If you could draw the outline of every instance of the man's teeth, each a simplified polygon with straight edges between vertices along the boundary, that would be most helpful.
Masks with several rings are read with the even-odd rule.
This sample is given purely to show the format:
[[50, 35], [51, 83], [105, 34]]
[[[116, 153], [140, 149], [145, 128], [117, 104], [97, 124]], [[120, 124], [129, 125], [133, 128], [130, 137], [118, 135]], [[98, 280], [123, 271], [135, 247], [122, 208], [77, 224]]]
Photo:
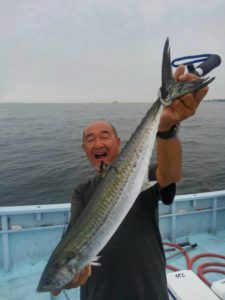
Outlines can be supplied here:
[[106, 157], [107, 155], [107, 153], [97, 153], [99, 154], [95, 154], [95, 158], [97, 159]]

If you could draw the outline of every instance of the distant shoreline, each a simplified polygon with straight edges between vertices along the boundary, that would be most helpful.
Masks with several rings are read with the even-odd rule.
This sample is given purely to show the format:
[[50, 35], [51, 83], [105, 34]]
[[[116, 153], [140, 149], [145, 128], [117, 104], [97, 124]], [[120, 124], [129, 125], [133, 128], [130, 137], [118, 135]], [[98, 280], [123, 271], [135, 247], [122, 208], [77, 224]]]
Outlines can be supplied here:
[[208, 100], [204, 100], [207, 102], [225, 102], [225, 99], [210, 99]]
[[[122, 104], [149, 104], [154, 102], [144, 102], [140, 101], [132, 102], [115, 101], [97, 102], [92, 102], [94, 101], [86, 102], [49, 102], [22, 102], [24, 101], [18, 102], [1, 102], [0, 100], [0, 104], [29, 104], [27, 105], [33, 104], [37, 105], [38, 104], [60, 104], [58, 105], [65, 104], [82, 104], [86, 105], [95, 104], [101, 105], [102, 104], [113, 104], [117, 105]], [[225, 102], [225, 99], [207, 99], [203, 101], [206, 102]]]

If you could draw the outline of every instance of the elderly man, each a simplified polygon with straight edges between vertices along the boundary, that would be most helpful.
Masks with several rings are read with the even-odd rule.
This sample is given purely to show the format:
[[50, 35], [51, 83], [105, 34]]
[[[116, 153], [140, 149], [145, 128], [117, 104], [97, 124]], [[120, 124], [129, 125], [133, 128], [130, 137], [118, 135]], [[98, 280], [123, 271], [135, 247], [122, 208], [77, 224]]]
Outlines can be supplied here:
[[[152, 167], [149, 171], [149, 180], [157, 180], [157, 184], [143, 192], [139, 195], [129, 212], [111, 239], [99, 254], [101, 266], [92, 268], [88, 264], [65, 288], [70, 289], [81, 285], [81, 300], [168, 300], [165, 267], [165, 258], [158, 223], [158, 202], [160, 198], [164, 204], [171, 204], [175, 196], [176, 184], [181, 178], [181, 165], [182, 161], [181, 146], [177, 134], [177, 124], [193, 115], [209, 89], [205, 87], [194, 94], [188, 94], [174, 101], [169, 107], [165, 107], [161, 115], [157, 136], [157, 165]], [[105, 121], [98, 120], [90, 124], [84, 129], [83, 138], [83, 147], [89, 161], [98, 173], [95, 177], [91, 178], [77, 186], [73, 193], [71, 209], [71, 225], [75, 221], [91, 197], [101, 179], [100, 165], [104, 162], [108, 166], [117, 158], [120, 150], [120, 140], [114, 127]], [[182, 81], [189, 81], [195, 79], [195, 75], [184, 72], [184, 66], [180, 66], [174, 75], [175, 79]], [[58, 295], [61, 291], [55, 291], [53, 295]]]

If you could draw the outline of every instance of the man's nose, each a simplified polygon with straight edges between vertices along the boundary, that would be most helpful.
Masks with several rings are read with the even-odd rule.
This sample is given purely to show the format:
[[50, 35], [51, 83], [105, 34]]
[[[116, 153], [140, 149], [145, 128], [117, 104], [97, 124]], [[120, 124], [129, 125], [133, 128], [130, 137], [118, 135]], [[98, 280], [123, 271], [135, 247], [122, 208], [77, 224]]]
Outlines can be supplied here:
[[103, 139], [97, 138], [95, 139], [95, 143], [94, 147], [96, 148], [100, 148], [104, 146], [102, 140]]

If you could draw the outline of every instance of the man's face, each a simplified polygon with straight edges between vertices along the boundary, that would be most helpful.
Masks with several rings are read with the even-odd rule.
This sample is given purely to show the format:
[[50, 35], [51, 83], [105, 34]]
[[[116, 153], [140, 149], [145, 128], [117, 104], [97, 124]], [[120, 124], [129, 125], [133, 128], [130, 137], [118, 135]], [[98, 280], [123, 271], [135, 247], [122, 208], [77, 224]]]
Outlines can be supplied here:
[[115, 160], [118, 155], [120, 148], [120, 140], [115, 134], [111, 126], [107, 123], [103, 121], [96, 121], [88, 125], [84, 132], [83, 147], [89, 160], [94, 167], [99, 171], [100, 169], [100, 162], [103, 161], [107, 165], [111, 164]]

